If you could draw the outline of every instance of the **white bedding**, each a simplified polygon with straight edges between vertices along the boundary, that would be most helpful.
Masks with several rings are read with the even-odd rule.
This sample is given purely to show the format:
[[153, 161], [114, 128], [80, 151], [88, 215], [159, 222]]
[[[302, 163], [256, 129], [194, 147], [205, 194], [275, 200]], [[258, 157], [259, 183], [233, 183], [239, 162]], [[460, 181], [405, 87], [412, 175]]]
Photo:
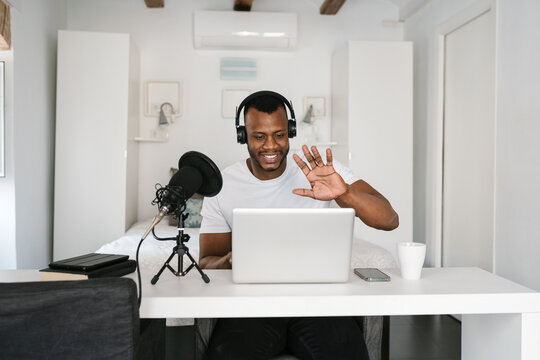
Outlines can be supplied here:
[[[383, 248], [366, 241], [354, 238], [351, 260], [351, 268], [362, 267], [392, 268], [396, 266], [396, 262], [390, 252]], [[157, 272], [172, 252], [173, 247], [176, 245], [176, 241], [172, 240], [168, 241], [155, 240], [151, 233], [144, 241], [139, 252], [139, 265], [142, 271]], [[118, 239], [104, 245], [97, 250], [98, 253], [119, 254], [129, 255], [130, 259], [135, 259], [136, 255], [136, 250], [142, 235], [149, 226], [152, 220], [150, 219], [135, 223], [123, 236]], [[184, 233], [190, 235], [190, 240], [185, 243], [194, 259], [198, 262], [199, 250], [199, 228], [185, 228]], [[176, 226], [169, 226], [166, 218], [156, 226], [155, 231], [157, 236], [162, 237], [175, 237], [178, 233]], [[193, 319], [167, 319], [167, 326], [193, 325]], [[189, 262], [189, 259], [185, 258], [184, 261]]]
[[[177, 244], [175, 240], [161, 241], [155, 239], [150, 233], [141, 246], [139, 253], [139, 265], [142, 270], [149, 270], [157, 272], [172, 252], [173, 247]], [[97, 250], [98, 253], [119, 254], [129, 255], [131, 259], [136, 259], [136, 249], [143, 234], [150, 225], [153, 219], [137, 222], [120, 238], [104, 245]], [[190, 240], [185, 243], [194, 259], [198, 262], [199, 250], [199, 228], [184, 228], [184, 234], [190, 235]], [[164, 219], [162, 222], [158, 223], [155, 229], [156, 235], [162, 238], [175, 237], [178, 233], [177, 227], [168, 225], [168, 219]]]
[[[351, 268], [360, 267], [370, 267], [389, 268], [396, 267], [396, 263], [390, 252], [383, 248], [366, 241], [354, 238], [351, 260]], [[139, 264], [141, 269], [158, 270], [171, 253], [173, 248], [176, 244], [175, 240], [165, 241], [160, 241], [153, 238], [151, 233], [142, 244], [139, 255]], [[135, 259], [136, 249], [142, 235], [151, 223], [151, 219], [143, 221], [137, 222], [120, 238], [104, 245], [97, 250], [98, 253], [122, 254], [129, 255], [131, 259]], [[192, 256], [198, 261], [199, 251], [199, 228], [185, 228], [184, 233], [189, 235], [190, 239], [186, 244]], [[162, 237], [173, 237], [177, 235], [178, 231], [175, 226], [169, 226], [166, 219], [157, 225], [155, 231], [157, 236]]]

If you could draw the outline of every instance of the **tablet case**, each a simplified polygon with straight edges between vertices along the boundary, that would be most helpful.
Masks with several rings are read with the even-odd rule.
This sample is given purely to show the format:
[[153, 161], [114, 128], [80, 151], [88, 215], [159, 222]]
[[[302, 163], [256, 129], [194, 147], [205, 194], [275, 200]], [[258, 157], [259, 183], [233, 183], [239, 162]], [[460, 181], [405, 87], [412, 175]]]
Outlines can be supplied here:
[[107, 277], [118, 277], [132, 273], [136, 270], [136, 260], [127, 260], [98, 268], [90, 271], [80, 270], [54, 269], [48, 268], [40, 270], [41, 280], [55, 280], [59, 281], [64, 280], [78, 280]]
[[86, 271], [90, 271], [106, 266], [125, 261], [130, 257], [127, 255], [105, 254], [93, 253], [87, 254], [62, 260], [51, 262], [48, 268], [55, 269], [73, 270]]

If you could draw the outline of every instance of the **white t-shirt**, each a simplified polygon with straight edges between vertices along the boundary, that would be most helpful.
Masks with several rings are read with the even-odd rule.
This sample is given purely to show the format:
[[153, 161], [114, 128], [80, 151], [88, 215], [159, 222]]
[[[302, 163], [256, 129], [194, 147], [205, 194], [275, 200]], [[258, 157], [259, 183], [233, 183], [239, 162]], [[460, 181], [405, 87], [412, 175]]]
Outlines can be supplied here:
[[[293, 152], [297, 154], [307, 163], [302, 151], [290, 151], [287, 157], [286, 169], [283, 174], [277, 178], [269, 180], [261, 180], [255, 177], [250, 171], [244, 159], [222, 170], [223, 186], [219, 194], [213, 197], [205, 197], [201, 211], [202, 219], [200, 233], [224, 233], [232, 231], [232, 214], [234, 208], [322, 208], [330, 206], [330, 201], [323, 201], [297, 195], [292, 193], [293, 189], [300, 188], [311, 189], [309, 182], [292, 157]], [[351, 170], [336, 161], [332, 161], [334, 168], [342, 177], [346, 183], [351, 184], [358, 180]], [[325, 152], [320, 153], [325, 163]]]

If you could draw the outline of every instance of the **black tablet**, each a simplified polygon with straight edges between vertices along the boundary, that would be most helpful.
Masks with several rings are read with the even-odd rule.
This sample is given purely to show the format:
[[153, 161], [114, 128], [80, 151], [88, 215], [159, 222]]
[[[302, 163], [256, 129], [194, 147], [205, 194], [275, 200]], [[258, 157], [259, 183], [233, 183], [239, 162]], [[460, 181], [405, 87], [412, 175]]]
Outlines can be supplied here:
[[127, 260], [130, 257], [127, 255], [105, 254], [93, 253], [83, 255], [67, 259], [52, 262], [48, 265], [52, 269], [80, 270], [87, 271], [93, 270], [109, 265]]

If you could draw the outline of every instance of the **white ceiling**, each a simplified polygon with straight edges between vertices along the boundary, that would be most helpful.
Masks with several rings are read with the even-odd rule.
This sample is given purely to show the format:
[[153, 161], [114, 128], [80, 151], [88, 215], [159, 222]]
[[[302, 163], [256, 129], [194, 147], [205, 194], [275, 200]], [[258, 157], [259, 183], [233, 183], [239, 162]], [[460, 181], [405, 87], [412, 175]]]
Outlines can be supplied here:
[[397, 6], [399, 10], [399, 16], [400, 20], [404, 21], [415, 13], [430, 2], [432, 0], [386, 0], [391, 2]]
[[[389, 2], [393, 3], [398, 9], [399, 13], [399, 20], [404, 21], [411, 16], [420, 9], [432, 0], [381, 0], [379, 1]], [[319, 9], [324, 2], [324, 0], [310, 0]], [[355, 0], [348, 0], [351, 1], [357, 1]]]

